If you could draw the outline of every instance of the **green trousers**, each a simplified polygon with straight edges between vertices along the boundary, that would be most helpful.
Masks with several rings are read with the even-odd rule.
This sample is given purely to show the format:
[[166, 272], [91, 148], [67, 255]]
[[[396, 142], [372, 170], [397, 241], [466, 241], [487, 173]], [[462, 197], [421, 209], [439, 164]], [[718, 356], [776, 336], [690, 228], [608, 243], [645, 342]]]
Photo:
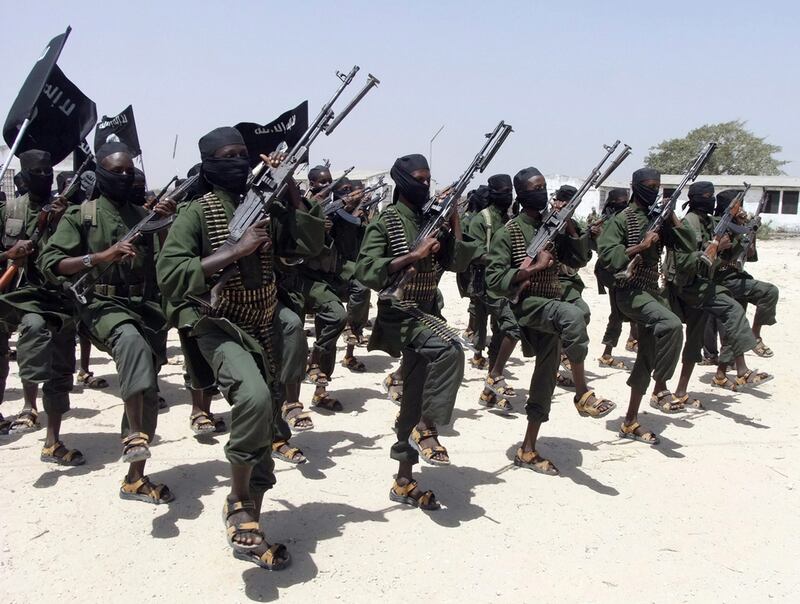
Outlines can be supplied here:
[[473, 345], [476, 352], [480, 353], [487, 345], [488, 333], [487, 326], [489, 315], [489, 311], [485, 302], [485, 298], [471, 295], [468, 310], [474, 328]]
[[525, 327], [523, 333], [527, 343], [531, 348], [535, 356], [535, 363], [525, 408], [527, 418], [529, 422], [543, 423], [548, 421], [551, 407], [552, 397], [557, 381], [556, 377], [560, 363], [561, 349], [561, 339], [557, 334], [549, 333]]
[[574, 303], [551, 299], [536, 307], [535, 311], [521, 315], [516, 312], [519, 325], [524, 328], [529, 328], [536, 332], [555, 335], [560, 337], [563, 351], [571, 362], [582, 363], [587, 356], [589, 339], [586, 327], [585, 315], [582, 309]]
[[486, 297], [484, 306], [489, 315], [492, 333], [488, 349], [488, 357], [490, 366], [493, 364], [498, 352], [504, 338], [508, 337], [512, 339], [516, 342], [521, 339], [521, 331], [507, 298], [501, 298], [497, 299]]
[[463, 379], [464, 371], [464, 355], [460, 346], [446, 341], [433, 334], [430, 330], [424, 330], [419, 334], [403, 349], [401, 365], [402, 378], [404, 385], [400, 413], [396, 423], [397, 429], [397, 441], [391, 448], [391, 458], [400, 462], [418, 463], [418, 453], [408, 442], [412, 430], [423, 416], [438, 426], [450, 424], [457, 393]]
[[721, 281], [721, 285], [727, 289], [733, 297], [743, 305], [751, 304], [756, 307], [754, 322], [763, 325], [774, 325], [776, 321], [776, 310], [779, 297], [779, 289], [771, 283], [757, 280], [747, 273], [743, 272], [732, 272]]
[[609, 292], [615, 297], [617, 306], [624, 317], [638, 325], [638, 351], [635, 363], [627, 382], [630, 387], [644, 393], [648, 388], [651, 376], [657, 381], [667, 381], [672, 377], [679, 361], [683, 339], [683, 328], [680, 318], [668, 308], [666, 301], [656, 294], [637, 289], [623, 289], [615, 288]]
[[75, 361], [76, 333], [73, 327], [64, 328], [59, 331], [48, 323], [40, 314], [27, 313], [22, 316], [18, 326], [17, 357], [20, 379], [24, 382], [42, 384], [42, 400], [44, 410], [49, 413], [60, 414], [66, 413], [70, 408], [69, 394], [72, 389]]
[[608, 295], [610, 308], [610, 312], [603, 338], [601, 343], [605, 346], [617, 347], [622, 331], [623, 322], [624, 318], [617, 305], [615, 294], [613, 288], [609, 288]]
[[298, 384], [302, 382], [305, 376], [305, 369], [308, 352], [308, 348], [303, 321], [296, 313], [281, 303], [276, 309], [274, 329], [276, 340], [274, 348], [278, 361], [278, 383], [274, 386], [275, 402], [273, 427], [275, 440], [288, 440], [291, 436], [291, 429], [282, 416], [280, 406], [286, 399], [285, 384]]
[[371, 290], [355, 279], [351, 279], [348, 284], [347, 323], [355, 335], [362, 335], [364, 327], [368, 321], [370, 304]]
[[591, 311], [588, 305], [582, 297], [581, 290], [578, 289], [571, 284], [567, 285], [562, 281], [562, 287], [564, 287], [564, 294], [562, 297], [562, 301], [572, 303], [580, 309], [584, 316], [584, 320], [586, 325], [590, 324], [591, 315]]
[[[125, 401], [138, 394], [143, 395], [142, 430], [149, 436], [151, 443], [156, 431], [158, 418], [158, 402], [157, 375], [159, 368], [157, 359], [164, 357], [151, 348], [150, 344], [134, 323], [123, 323], [116, 326], [111, 332], [110, 339], [106, 344], [115, 363], [120, 383], [120, 397]], [[121, 431], [123, 437], [128, 435], [130, 431], [128, 416], [123, 414]], [[164, 333], [164, 346], [166, 346], [166, 333]]]
[[9, 373], [9, 356], [10, 352], [9, 345], [9, 340], [10, 334], [4, 330], [0, 330], [0, 405], [3, 402], [7, 378]]
[[746, 317], [744, 309], [735, 299], [724, 290], [720, 288], [699, 305], [689, 305], [678, 290], [673, 292], [673, 299], [678, 302], [686, 324], [686, 339], [682, 356], [682, 363], [698, 363], [703, 360], [702, 351], [706, 325], [712, 317], [719, 322], [720, 334], [723, 344], [720, 354], [720, 363], [732, 363], [734, 359], [755, 347], [756, 341]]
[[275, 409], [273, 395], [261, 367], [254, 354], [241, 343], [222, 330], [209, 328], [195, 338], [199, 349], [213, 371], [220, 391], [231, 406], [230, 438], [225, 447], [225, 454], [231, 464], [253, 466], [250, 490], [260, 494], [275, 485], [274, 464], [271, 455]]

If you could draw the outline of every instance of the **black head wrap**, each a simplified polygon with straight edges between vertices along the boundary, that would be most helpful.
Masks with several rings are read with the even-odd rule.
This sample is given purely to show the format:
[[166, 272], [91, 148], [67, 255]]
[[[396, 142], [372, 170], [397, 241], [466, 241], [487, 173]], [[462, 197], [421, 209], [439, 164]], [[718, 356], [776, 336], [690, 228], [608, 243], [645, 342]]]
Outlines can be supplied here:
[[525, 184], [531, 179], [537, 176], [542, 176], [541, 172], [537, 169], [533, 167], [528, 167], [518, 172], [514, 177], [513, 183], [516, 194], [516, 198], [521, 207], [525, 209], [543, 210], [547, 206], [548, 198], [546, 187], [538, 190], [529, 191], [525, 189]]
[[468, 209], [472, 212], [480, 212], [488, 206], [489, 200], [489, 187], [485, 185], [480, 185], [478, 188], [469, 192], [467, 197]]
[[96, 168], [95, 172], [96, 180], [96, 186], [101, 194], [113, 201], [119, 203], [125, 203], [129, 201], [130, 192], [133, 184], [134, 173], [118, 173], [107, 170], [102, 164], [103, 160], [112, 155], [118, 153], [122, 153], [132, 155], [129, 149], [124, 143], [118, 142], [107, 142], [100, 147], [96, 152]]
[[716, 205], [714, 209], [714, 214], [717, 216], [722, 216], [732, 201], [741, 191], [734, 189], [728, 189], [722, 191], [716, 195]]
[[614, 188], [609, 191], [607, 196], [606, 203], [609, 204], [613, 204], [618, 203], [623, 201], [627, 203], [629, 197], [629, 193], [628, 189], [622, 188]]
[[555, 199], [559, 201], [570, 201], [577, 192], [577, 188], [573, 186], [569, 185], [562, 185], [556, 192]]
[[683, 204], [684, 209], [688, 206], [699, 211], [706, 213], [713, 213], [715, 203], [714, 192], [714, 184], [708, 181], [696, 181], [690, 185], [688, 192], [688, 201]]
[[659, 188], [645, 186], [643, 182], [649, 180], [660, 180], [661, 175], [659, 171], [651, 168], [640, 168], [633, 173], [632, 178], [632, 184], [633, 198], [638, 200], [647, 207], [652, 206], [658, 198]]
[[16, 173], [13, 178], [14, 183], [16, 188], [16, 195], [19, 196], [25, 195], [28, 191], [28, 187], [24, 177], [23, 177], [22, 173]]
[[393, 195], [395, 203], [401, 194], [410, 204], [421, 208], [428, 200], [430, 192], [430, 186], [415, 179], [412, 175], [413, 171], [430, 168], [425, 157], [419, 154], [412, 154], [398, 158], [395, 162], [390, 171], [390, 175], [396, 184]]
[[207, 182], [227, 192], [237, 195], [244, 193], [247, 187], [247, 180], [250, 173], [249, 157], [240, 157], [220, 158], [214, 157], [214, 153], [223, 147], [230, 145], [245, 145], [244, 140], [240, 132], [232, 127], [220, 127], [201, 137], [198, 143], [201, 156], [201, 172]]
[[27, 190], [33, 197], [44, 200], [48, 199], [50, 195], [53, 182], [53, 177], [52, 162], [50, 153], [45, 151], [32, 149], [19, 154], [21, 172], [20, 173], [25, 183]]
[[513, 183], [510, 175], [506, 174], [499, 174], [488, 177], [488, 193], [489, 203], [497, 206], [500, 210], [506, 212], [511, 205], [513, 200]]
[[144, 172], [138, 168], [134, 168], [134, 179], [130, 191], [128, 202], [134, 205], [143, 206], [146, 200], [146, 180]]

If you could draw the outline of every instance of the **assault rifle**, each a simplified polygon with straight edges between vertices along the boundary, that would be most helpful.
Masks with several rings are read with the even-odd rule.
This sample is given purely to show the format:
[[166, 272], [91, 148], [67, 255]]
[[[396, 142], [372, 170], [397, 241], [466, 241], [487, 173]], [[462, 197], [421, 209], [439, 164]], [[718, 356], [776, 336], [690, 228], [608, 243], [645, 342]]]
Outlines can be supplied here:
[[[420, 231], [417, 237], [410, 247], [410, 252], [416, 249], [428, 238], [438, 235], [440, 231], [446, 224], [459, 199], [474, 176], [476, 172], [483, 172], [512, 131], [512, 127], [501, 120], [494, 131], [486, 135], [487, 140], [457, 182], [449, 188], [441, 198], [432, 198], [424, 205], [423, 214], [427, 222]], [[379, 299], [402, 301], [405, 287], [417, 270], [410, 266], [395, 274], [390, 284], [379, 293]]]
[[[542, 223], [527, 249], [525, 258], [521, 264], [520, 269], [529, 268], [534, 262], [539, 253], [546, 249], [552, 249], [556, 236], [563, 233], [569, 221], [586, 193], [591, 187], [597, 187], [605, 181], [632, 152], [631, 148], [626, 145], [603, 172], [600, 171], [621, 143], [618, 139], [612, 146], [604, 145], [606, 153], [600, 162], [593, 169], [569, 201], [561, 207], [552, 206], [543, 219]], [[519, 301], [520, 296], [528, 283], [523, 282], [514, 294], [511, 300], [515, 303]]]
[[746, 230], [742, 238], [743, 248], [734, 261], [737, 270], [742, 270], [750, 255], [751, 250], [755, 244], [755, 236], [757, 231], [761, 225], [761, 213], [765, 208], [769, 198], [768, 192], [765, 188], [752, 219], [744, 226]]
[[[52, 203], [47, 203], [40, 211], [37, 217], [36, 225], [29, 238], [35, 248], [49, 227], [52, 216]], [[20, 272], [27, 262], [27, 256], [15, 260], [7, 267], [0, 278], [0, 293], [6, 292], [11, 285], [20, 274]], [[80, 186], [80, 178], [83, 172], [87, 170], [90, 164], [94, 159], [93, 155], [88, 154], [84, 161], [80, 166], [64, 189], [57, 197], [63, 198], [67, 202], [78, 189]]]
[[[381, 176], [377, 184], [364, 189], [360, 193], [361, 202], [353, 209], [353, 213], [358, 210], [368, 209], [373, 205], [383, 199], [383, 194], [372, 196], [373, 193], [381, 189], [385, 189], [387, 185], [384, 182], [384, 176]], [[323, 207], [323, 214], [327, 217], [337, 213], [343, 212], [347, 216], [352, 217], [352, 213], [348, 212], [345, 207], [343, 198], [337, 198], [332, 200]]]
[[[650, 211], [651, 219], [646, 232], [659, 232], [674, 211], [681, 192], [689, 182], [693, 182], [699, 176], [700, 172], [718, 145], [714, 142], [708, 142], [698, 155], [670, 197], [665, 200], [663, 196], [654, 203]], [[619, 279], [630, 279], [634, 274], [635, 270], [642, 261], [641, 254], [637, 254], [630, 261], [625, 269], [616, 273], [615, 277]]]
[[[141, 235], [153, 234], [170, 226], [174, 220], [174, 215], [160, 217], [155, 210], [151, 210], [118, 241], [132, 241]], [[93, 290], [103, 276], [116, 263], [108, 263], [95, 277], [90, 279], [91, 272], [87, 272], [74, 283], [68, 287], [80, 304], [85, 305], [87, 301], [87, 294]], [[164, 196], [177, 202], [181, 201], [190, 188], [194, 185], [199, 178], [199, 174], [188, 178], [167, 194], [168, 185], [164, 187], [156, 198], [155, 206]], [[170, 182], [177, 180], [176, 176]]]
[[736, 221], [742, 209], [743, 201], [751, 185], [745, 182], [744, 189], [733, 198], [715, 227], [713, 237], [699, 258], [707, 265], [712, 266], [718, 255], [720, 241], [729, 232], [736, 234], [744, 234], [748, 230], [746, 226], [739, 225]]
[[351, 167], [345, 170], [342, 175], [327, 185], [317, 193], [311, 196], [317, 197], [320, 199], [326, 199], [347, 177], [349, 173], [353, 171], [355, 167], [351, 165]]
[[[333, 106], [343, 92], [352, 82], [360, 68], [356, 64], [347, 75], [337, 71], [336, 74], [341, 83], [331, 99], [323, 106], [319, 114], [277, 167], [273, 167], [262, 161], [254, 170], [245, 196], [237, 206], [228, 227], [229, 236], [220, 249], [232, 246], [239, 242], [249, 227], [268, 217], [275, 201], [283, 197], [288, 189], [288, 184], [297, 169], [304, 163], [310, 147], [321, 134], [330, 135], [342, 121], [373, 87], [379, 85], [379, 80], [370, 74], [367, 82], [359, 92], [338, 115], [334, 115]], [[238, 270], [238, 263], [232, 263], [222, 271], [216, 283], [212, 288], [208, 300], [197, 297], [191, 297], [196, 302], [215, 309], [220, 292], [229, 279], [235, 275]]]

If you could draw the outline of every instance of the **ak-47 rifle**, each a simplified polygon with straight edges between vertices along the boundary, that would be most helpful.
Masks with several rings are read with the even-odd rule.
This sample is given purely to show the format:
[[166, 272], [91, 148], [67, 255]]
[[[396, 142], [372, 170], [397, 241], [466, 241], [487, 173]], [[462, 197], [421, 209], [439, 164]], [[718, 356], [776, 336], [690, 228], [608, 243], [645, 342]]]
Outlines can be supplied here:
[[[37, 217], [37, 222], [31, 235], [30, 240], [35, 248], [49, 227], [53, 215], [52, 208], [52, 203], [47, 203], [40, 211]], [[27, 262], [27, 256], [15, 260], [9, 265], [0, 277], [0, 292], [6, 292]], [[80, 177], [94, 159], [93, 155], [89, 154], [73, 176], [70, 181], [57, 198], [62, 198], [67, 202], [77, 190], [80, 186]]]
[[[420, 231], [417, 237], [410, 247], [410, 252], [418, 248], [427, 238], [437, 236], [441, 230], [446, 224], [459, 199], [477, 171], [482, 173], [513, 130], [511, 126], [501, 121], [493, 131], [486, 135], [487, 140], [457, 182], [447, 190], [445, 195], [440, 198], [433, 198], [427, 202], [423, 209], [423, 215], [427, 222]], [[379, 293], [379, 299], [403, 300], [405, 286], [415, 273], [415, 269], [409, 266], [396, 274], [388, 286]]]
[[327, 185], [317, 193], [312, 196], [325, 200], [347, 177], [354, 169], [356, 167], [352, 166], [345, 170], [342, 175]]
[[[131, 241], [142, 235], [152, 234], [160, 231], [171, 225], [174, 220], [174, 215], [160, 217], [155, 210], [151, 210], [118, 241]], [[92, 291], [102, 277], [116, 263], [108, 263], [95, 277], [90, 279], [91, 272], [84, 273], [79, 279], [68, 287], [80, 304], [85, 305], [87, 301], [87, 294]], [[198, 174], [188, 178], [167, 194], [168, 185], [164, 187], [156, 198], [155, 206], [164, 196], [178, 203], [186, 194], [199, 178]], [[177, 180], [175, 176], [170, 182]]]
[[361, 211], [366, 214], [372, 210], [375, 206], [385, 199], [388, 192], [389, 186], [385, 181], [385, 176], [380, 176], [376, 184], [364, 189], [362, 199], [354, 211]]
[[[319, 114], [277, 167], [273, 167], [262, 161], [254, 170], [245, 196], [235, 209], [233, 217], [228, 226], [229, 236], [220, 249], [232, 247], [238, 243], [248, 228], [269, 216], [275, 201], [282, 198], [288, 189], [288, 184], [298, 167], [303, 163], [311, 145], [322, 134], [330, 135], [341, 122], [371, 89], [379, 84], [379, 80], [370, 74], [367, 82], [360, 91], [338, 115], [334, 115], [333, 106], [347, 86], [352, 82], [360, 68], [356, 64], [348, 74], [336, 73], [341, 83], [332, 98], [324, 105]], [[212, 308], [217, 306], [220, 292], [229, 279], [233, 277], [239, 269], [237, 263], [232, 263], [222, 271], [211, 290], [209, 299], [192, 296], [193, 301]]]
[[[555, 238], [564, 231], [569, 221], [586, 193], [590, 188], [600, 186], [633, 151], [627, 144], [612, 161], [605, 171], [601, 172], [605, 164], [621, 143], [618, 139], [612, 146], [604, 145], [605, 154], [601, 161], [595, 166], [573, 196], [567, 203], [560, 207], [552, 206], [544, 217], [541, 225], [526, 251], [526, 256], [520, 265], [520, 269], [529, 268], [534, 262], [539, 253], [554, 246]], [[528, 285], [524, 281], [518, 288], [511, 299], [514, 303], [518, 302], [523, 291]]]
[[730, 232], [739, 235], [746, 233], [748, 231], [747, 227], [743, 225], [739, 225], [736, 221], [742, 209], [743, 201], [751, 185], [745, 182], [744, 189], [733, 198], [715, 227], [713, 237], [699, 258], [707, 265], [712, 266], [717, 257], [719, 249], [720, 242], [724, 236]]
[[[675, 210], [681, 192], [689, 182], [693, 182], [699, 175], [703, 167], [717, 147], [717, 142], [708, 142], [698, 155], [670, 197], [665, 200], [663, 196], [654, 203], [650, 211], [651, 220], [646, 232], [659, 232]], [[616, 273], [615, 277], [619, 279], [631, 279], [637, 267], [643, 260], [640, 254], [636, 254], [630, 261], [625, 269]]]
[[737, 269], [741, 271], [746, 263], [751, 254], [752, 249], [755, 244], [756, 231], [761, 227], [761, 213], [764, 210], [769, 199], [769, 194], [765, 187], [756, 210], [751, 220], [749, 220], [745, 226], [746, 231], [742, 237], [743, 249], [734, 260], [733, 263]]
[[355, 211], [370, 207], [382, 199], [383, 195], [372, 196], [372, 194], [380, 189], [385, 189], [384, 176], [381, 176], [378, 183], [360, 191], [360, 200], [358, 205], [350, 212], [346, 211], [343, 198], [336, 198], [327, 203], [323, 208], [323, 215], [327, 217], [336, 213], [347, 219], [352, 216]]

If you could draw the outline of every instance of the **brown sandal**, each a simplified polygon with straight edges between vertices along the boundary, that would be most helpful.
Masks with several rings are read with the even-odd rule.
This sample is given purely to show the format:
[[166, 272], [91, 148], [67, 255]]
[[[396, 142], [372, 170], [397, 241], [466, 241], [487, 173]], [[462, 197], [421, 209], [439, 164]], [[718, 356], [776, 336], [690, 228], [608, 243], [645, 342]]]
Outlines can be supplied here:
[[306, 375], [306, 381], [317, 386], [327, 386], [329, 383], [328, 375], [321, 371], [319, 364], [312, 364], [307, 366]]
[[342, 366], [354, 372], [362, 373], [366, 371], [366, 367], [364, 363], [360, 361], [354, 356], [346, 356], [342, 359], [341, 364]]
[[[248, 511], [251, 516], [255, 516], [255, 506], [254, 502], [250, 500], [231, 502], [226, 500], [223, 509], [222, 515], [226, 530], [226, 538], [229, 546], [235, 549], [241, 549], [245, 550], [254, 549], [260, 546], [265, 539], [260, 527], [258, 520], [254, 520], [238, 523], [233, 523], [229, 520], [231, 516], [242, 511]], [[238, 543], [234, 541], [234, 537], [250, 534], [261, 538], [261, 542], [248, 545]]]
[[[660, 441], [656, 434], [650, 431], [645, 432], [641, 432], [642, 427], [636, 420], [631, 424], [622, 423], [618, 434], [620, 438], [632, 440], [651, 445], [657, 445]], [[641, 430], [640, 431], [637, 435], [637, 430]]]
[[627, 367], [623, 361], [615, 359], [612, 355], [607, 357], [605, 355], [598, 358], [599, 366], [602, 367], [606, 367], [616, 369], [627, 369]]
[[76, 449], [69, 449], [64, 445], [62, 441], [57, 441], [52, 445], [43, 447], [40, 456], [40, 461], [54, 463], [65, 466], [79, 466], [85, 464], [85, 459], [82, 453]]
[[770, 358], [774, 356], [774, 352], [767, 346], [764, 343], [762, 338], [757, 338], [757, 343], [753, 350], [756, 355], [763, 358]]
[[482, 356], [477, 357], [473, 356], [469, 361], [471, 366], [476, 369], [483, 370], [488, 367], [488, 359]]
[[149, 436], [141, 432], [133, 432], [122, 440], [123, 449], [122, 462], [127, 463], [132, 463], [149, 459], [151, 455], [149, 448]]
[[650, 406], [667, 414], [676, 413], [684, 410], [683, 403], [668, 390], [665, 390], [651, 395], [650, 402]]
[[251, 562], [262, 568], [272, 571], [279, 571], [289, 566], [291, 562], [291, 557], [285, 545], [280, 543], [270, 544], [263, 542], [259, 546], [259, 548], [266, 546], [265, 551], [260, 554], [252, 549], [240, 549], [234, 546], [233, 551], [234, 557], [241, 560]]
[[734, 392], [738, 391], [738, 387], [735, 381], [732, 380], [726, 375], [720, 378], [715, 375], [712, 379], [711, 385], [714, 387], [720, 388]]
[[628, 339], [625, 345], [625, 349], [630, 352], [638, 353], [638, 340], [636, 339]]
[[144, 476], [133, 483], [127, 482], [127, 477], [123, 480], [119, 495], [121, 499], [141, 501], [158, 505], [168, 503], [174, 500], [174, 496], [165, 484], [155, 484], [151, 483], [148, 476]]
[[742, 390], [747, 388], [759, 386], [773, 379], [773, 376], [764, 372], [759, 372], [756, 368], [748, 371], [744, 374], [737, 377], [735, 382], [738, 390]]
[[337, 399], [330, 397], [327, 392], [324, 391], [312, 396], [312, 405], [321, 409], [332, 412], [339, 412], [343, 411], [343, 406]]
[[93, 389], [102, 389], [108, 387], [108, 382], [103, 378], [97, 377], [91, 372], [87, 372], [80, 369], [77, 374], [76, 380], [79, 385]]
[[597, 419], [601, 418], [607, 415], [616, 408], [616, 404], [607, 399], [597, 397], [594, 391], [590, 390], [583, 394], [578, 400], [577, 396], [574, 400], [574, 404], [580, 416], [586, 417], [587, 416]]
[[[297, 401], [293, 402], [285, 402], [281, 408], [282, 417], [287, 423], [293, 431], [300, 432], [314, 429], [313, 421], [309, 413], [302, 411], [305, 408], [301, 402]], [[292, 414], [294, 410], [300, 410], [300, 412]]]
[[391, 401], [399, 404], [402, 398], [403, 386], [403, 381], [397, 378], [394, 373], [389, 373], [383, 381], [382, 384], [384, 390]]
[[441, 504], [437, 501], [433, 492], [428, 490], [415, 498], [412, 494], [419, 484], [416, 481], [412, 480], [405, 485], [399, 485], [395, 479], [390, 490], [389, 497], [391, 501], [413, 507], [418, 507], [423, 510], [428, 511], [435, 511], [441, 509]]
[[676, 402], [681, 404], [684, 408], [689, 407], [696, 409], [705, 409], [700, 399], [694, 398], [690, 398], [688, 393], [680, 397], [676, 396], [673, 398]]
[[574, 381], [571, 376], [563, 374], [559, 371], [556, 375], [556, 379], [557, 385], [561, 387], [566, 389], [575, 387]]
[[11, 423], [8, 433], [12, 435], [17, 435], [35, 431], [41, 428], [41, 426], [38, 422], [38, 412], [34, 409], [23, 409], [17, 417]]
[[216, 426], [211, 416], [207, 412], [201, 411], [190, 416], [190, 427], [193, 433], [198, 436], [205, 435], [216, 432]]
[[[298, 465], [306, 462], [307, 460], [302, 451], [298, 448], [290, 446], [288, 440], [275, 440], [272, 445], [272, 457], [294, 465]], [[282, 451], [280, 451], [286, 447], [286, 451]]]
[[501, 397], [505, 397], [512, 398], [516, 396], [516, 393], [513, 388], [507, 385], [505, 378], [503, 375], [496, 377], [487, 374], [485, 381], [485, 388]]
[[485, 389], [480, 395], [478, 403], [483, 407], [490, 410], [495, 410], [505, 415], [507, 415], [513, 412], [513, 408], [510, 402], [506, 399], [492, 392], [487, 392]]
[[558, 470], [551, 461], [541, 456], [536, 451], [524, 452], [522, 448], [518, 448], [514, 458], [514, 466], [530, 469], [535, 472], [551, 476], [559, 475]]
[[[435, 429], [424, 429], [420, 431], [415, 427], [412, 431], [409, 437], [409, 444], [419, 453], [423, 460], [432, 465], [446, 466], [451, 464], [446, 448], [439, 444], [432, 447], [422, 447], [420, 444], [421, 440], [432, 438], [438, 440], [438, 431]], [[438, 460], [437, 456], [445, 458]]]

